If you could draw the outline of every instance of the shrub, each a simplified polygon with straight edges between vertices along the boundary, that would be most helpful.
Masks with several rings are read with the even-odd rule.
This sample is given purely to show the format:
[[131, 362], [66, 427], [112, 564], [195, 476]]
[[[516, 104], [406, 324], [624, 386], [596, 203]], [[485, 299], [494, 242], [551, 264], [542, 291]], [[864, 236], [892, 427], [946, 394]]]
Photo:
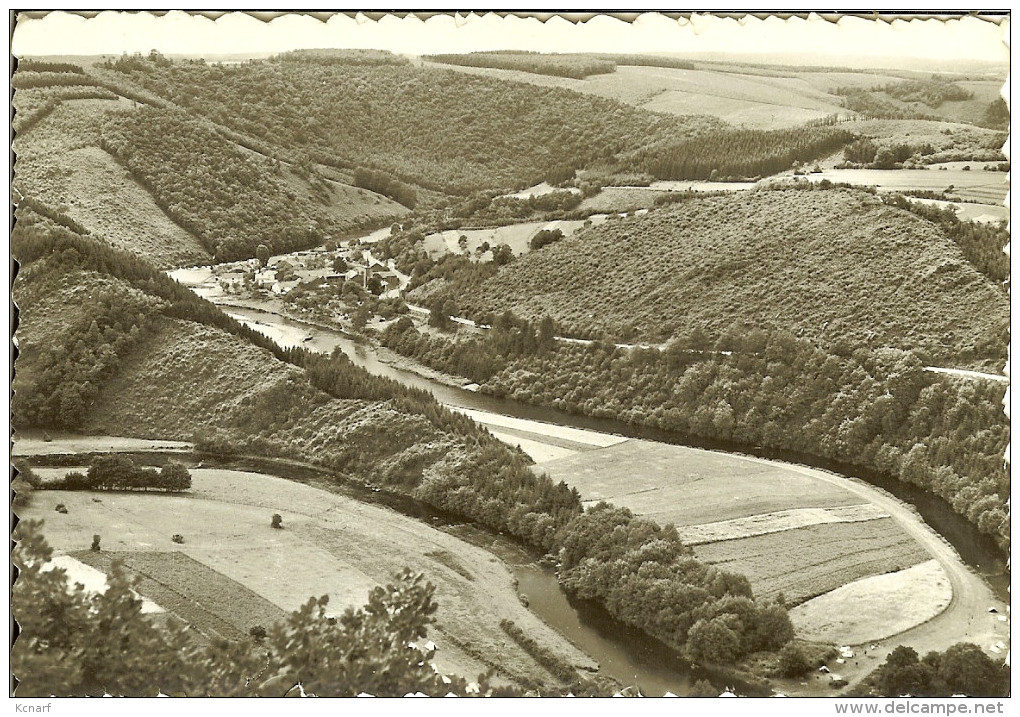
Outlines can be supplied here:
[[796, 677], [804, 674], [809, 671], [812, 667], [803, 650], [800, 646], [790, 641], [779, 651], [779, 661], [778, 668], [781, 675], [785, 677]]

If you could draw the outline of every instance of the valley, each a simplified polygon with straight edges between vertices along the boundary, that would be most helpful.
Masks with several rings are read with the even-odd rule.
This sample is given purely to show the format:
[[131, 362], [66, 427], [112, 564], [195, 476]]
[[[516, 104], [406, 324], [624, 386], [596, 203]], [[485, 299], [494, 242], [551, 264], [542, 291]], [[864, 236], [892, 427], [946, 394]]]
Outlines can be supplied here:
[[[156, 657], [136, 671], [111, 672], [112, 692], [142, 694], [146, 678], [174, 663], [175, 694], [284, 694], [301, 684], [324, 695], [358, 694], [362, 682], [380, 694], [698, 694], [875, 695], [891, 689], [897, 655], [971, 649], [987, 662], [1008, 651], [1009, 470], [1002, 390], [1008, 388], [1008, 170], [993, 76], [695, 61], [645, 55], [403, 55], [384, 51], [314, 50], [231, 64], [145, 55], [27, 61], [15, 76], [16, 221], [11, 238], [19, 322], [13, 406], [16, 503], [26, 560], [17, 601], [28, 628], [15, 653], [23, 672], [51, 659], [38, 619], [62, 573], [38, 569], [40, 554], [92, 586], [67, 599], [112, 610], [140, 596], [145, 608], [122, 623]], [[28, 681], [22, 692], [96, 693], [95, 672], [59, 672], [58, 687]], [[998, 678], [966, 686], [937, 670], [921, 691], [997, 691]], [[186, 464], [189, 487], [149, 490], [167, 461]], [[140, 466], [128, 483], [94, 481], [114, 455]], [[334, 651], [319, 666], [296, 655], [319, 648]], [[103, 644], [82, 607], [80, 634]], [[235, 682], [255, 664], [267, 664], [265, 678]]]

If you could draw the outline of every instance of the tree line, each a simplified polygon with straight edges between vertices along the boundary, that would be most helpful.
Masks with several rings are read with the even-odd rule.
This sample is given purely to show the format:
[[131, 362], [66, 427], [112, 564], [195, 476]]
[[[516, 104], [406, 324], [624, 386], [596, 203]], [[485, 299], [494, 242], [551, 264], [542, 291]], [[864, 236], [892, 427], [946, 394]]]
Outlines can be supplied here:
[[53, 62], [30, 59], [22, 59], [17, 62], [16, 71], [25, 72], [34, 72], [38, 73], [42, 72], [84, 74], [83, 68], [79, 65], [71, 63], [59, 62]]
[[400, 181], [385, 172], [366, 168], [360, 167], [354, 170], [353, 180], [355, 185], [384, 195], [411, 209], [417, 205], [417, 193], [413, 186]]
[[423, 59], [444, 64], [501, 69], [578, 79], [591, 75], [612, 73], [616, 71], [616, 62], [591, 55], [575, 54], [549, 54], [521, 51], [483, 51], [464, 54], [445, 54], [425, 55]]
[[914, 697], [950, 697], [964, 695], [971, 697], [999, 697], [1008, 695], [1010, 687], [1010, 668], [993, 660], [976, 644], [960, 642], [942, 652], [930, 651], [922, 659], [913, 648], [902, 646], [895, 647], [885, 661], [865, 682], [857, 692], [861, 694], [878, 694], [891, 697], [907, 695]]
[[952, 207], [944, 207], [908, 201], [902, 194], [884, 195], [882, 200], [887, 204], [909, 211], [939, 226], [959, 247], [968, 261], [979, 271], [993, 281], [1001, 284], [1007, 281], [1010, 275], [1010, 260], [1003, 250], [1009, 241], [1009, 234], [1005, 220], [993, 224], [960, 220]]
[[802, 127], [789, 129], [769, 130], [735, 130], [706, 134], [695, 138], [660, 142], [639, 151], [634, 159], [638, 167], [659, 179], [672, 180], [714, 180], [737, 179], [766, 176], [787, 170], [797, 162], [809, 162], [836, 151], [854, 139], [854, 135], [848, 131], [827, 127]]
[[96, 458], [85, 473], [74, 471], [67, 473], [63, 478], [42, 483], [37, 481], [31, 485], [37, 489], [80, 491], [141, 490], [160, 490], [166, 492], [181, 492], [191, 489], [191, 475], [186, 467], [175, 461], [167, 461], [160, 470], [136, 465], [129, 457], [121, 455], [107, 455]]

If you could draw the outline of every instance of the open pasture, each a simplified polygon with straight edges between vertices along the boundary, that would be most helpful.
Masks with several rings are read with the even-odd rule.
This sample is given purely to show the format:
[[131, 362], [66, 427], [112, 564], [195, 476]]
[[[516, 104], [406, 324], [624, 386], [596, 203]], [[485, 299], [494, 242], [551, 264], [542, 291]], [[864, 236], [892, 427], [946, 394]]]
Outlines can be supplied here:
[[[863, 578], [805, 602], [789, 611], [801, 639], [825, 642], [843, 641], [847, 644], [860, 644], [894, 635], [935, 616], [947, 606], [952, 598], [952, 589], [947, 576], [936, 560], [928, 560], [903, 570]], [[876, 625], [881, 625], [883, 629], [876, 631]], [[882, 616], [880, 620], [875, 620], [876, 615]]]
[[577, 488], [587, 503], [605, 500], [665, 524], [692, 526], [799, 508], [826, 508], [861, 504], [859, 497], [838, 487], [785, 468], [779, 464], [770, 464], [737, 456], [639, 440], [629, 440], [600, 450], [540, 464], [539, 469], [547, 472], [556, 481], [562, 480]]
[[[530, 222], [483, 229], [470, 229], [448, 230], [431, 234], [425, 237], [424, 247], [431, 258], [435, 259], [447, 254], [461, 254], [462, 250], [459, 244], [461, 235], [467, 238], [466, 248], [472, 257], [481, 260], [492, 260], [491, 250], [480, 254], [478, 250], [482, 244], [487, 242], [491, 248], [503, 244], [508, 244], [516, 257], [531, 251], [529, 243], [532, 237], [541, 230], [549, 230], [560, 229], [566, 237], [583, 227], [584, 221], [578, 220], [555, 220], [547, 222]], [[599, 219], [593, 219], [592, 224], [600, 223]]]
[[[416, 520], [310, 486], [266, 475], [220, 469], [193, 469], [193, 491], [180, 497], [150, 494], [38, 491], [22, 518], [45, 518], [44, 534], [57, 553], [86, 553], [93, 534], [101, 534], [103, 550], [127, 559], [129, 569], [143, 576], [142, 593], [182, 617], [215, 632], [250, 629], [250, 624], [265, 624], [274, 614], [292, 611], [314, 596], [330, 595], [330, 611], [338, 615], [347, 607], [361, 607], [371, 587], [386, 583], [405, 566], [422, 571], [435, 586], [439, 612], [430, 636], [440, 647], [435, 661], [442, 670], [472, 676], [498, 665], [497, 680], [514, 682], [524, 679], [552, 680], [545, 670], [500, 630], [499, 620], [511, 619], [542, 644], [572, 664], [593, 666], [593, 662], [521, 605], [508, 570], [493, 555]], [[272, 530], [269, 520], [275, 512], [283, 516], [283, 530]], [[56, 503], [65, 503], [67, 515], [54, 512]], [[170, 540], [175, 532], [185, 536], [183, 545]]]

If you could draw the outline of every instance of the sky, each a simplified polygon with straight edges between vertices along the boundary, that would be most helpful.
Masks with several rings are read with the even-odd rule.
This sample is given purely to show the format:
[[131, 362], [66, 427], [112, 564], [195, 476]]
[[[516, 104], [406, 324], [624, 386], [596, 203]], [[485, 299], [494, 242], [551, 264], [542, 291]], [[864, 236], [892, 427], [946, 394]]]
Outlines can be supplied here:
[[442, 15], [425, 21], [413, 16], [402, 18], [390, 15], [374, 21], [364, 16], [333, 15], [327, 22], [306, 15], [286, 14], [267, 22], [243, 13], [226, 13], [215, 20], [174, 10], [160, 18], [150, 13], [107, 11], [89, 19], [59, 10], [39, 19], [28, 19], [16, 24], [11, 50], [16, 56], [53, 54], [74, 55], [159, 51], [165, 54], [273, 53], [298, 48], [328, 47], [371, 48], [414, 54], [502, 49], [566, 52], [570, 51], [789, 54], [817, 55], [821, 59], [843, 55], [976, 60], [1008, 62], [1008, 50], [1002, 40], [1009, 27], [973, 17], [953, 19], [876, 20], [845, 16], [835, 22], [813, 15], [785, 20], [774, 16], [731, 18], [701, 14], [678, 20], [655, 13], [642, 14], [630, 23], [602, 14], [577, 25], [557, 15], [543, 22], [536, 18], [500, 17], [494, 14]]

